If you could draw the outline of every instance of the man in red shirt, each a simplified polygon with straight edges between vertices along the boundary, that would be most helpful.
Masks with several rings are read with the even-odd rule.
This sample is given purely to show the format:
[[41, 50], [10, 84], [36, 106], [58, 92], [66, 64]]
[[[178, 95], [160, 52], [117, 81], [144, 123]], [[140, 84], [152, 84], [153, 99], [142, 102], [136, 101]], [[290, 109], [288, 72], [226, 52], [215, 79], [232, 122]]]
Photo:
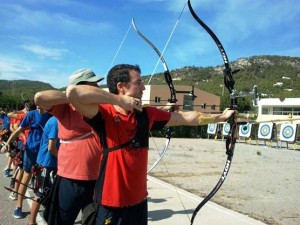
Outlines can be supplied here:
[[96, 87], [83, 85], [69, 86], [66, 93], [69, 100], [76, 109], [93, 128], [100, 137], [103, 150], [100, 172], [96, 185], [95, 194], [95, 198], [99, 205], [96, 218], [96, 225], [103, 225], [107, 224], [120, 225], [147, 225], [147, 165], [149, 133], [149, 129], [160, 129], [166, 126], [177, 126], [181, 125], [194, 126], [215, 122], [219, 122], [227, 120], [235, 112], [232, 110], [225, 110], [222, 114], [213, 116], [207, 115], [197, 112], [169, 112], [158, 109], [154, 107], [143, 107], [141, 100], [145, 88], [141, 78], [141, 71], [139, 66], [124, 64], [113, 67], [109, 72], [107, 78], [108, 92]]
[[[49, 225], [73, 225], [81, 209], [82, 209], [91, 202], [94, 194], [94, 187], [99, 172], [101, 153], [101, 147], [99, 138], [89, 125], [83, 120], [81, 115], [76, 111], [73, 105], [69, 103], [65, 93], [61, 91], [52, 90], [49, 90], [36, 93], [35, 97], [35, 101], [37, 105], [42, 107], [58, 119], [58, 136], [60, 140], [60, 145], [57, 158], [58, 162], [58, 170], [53, 192], [52, 200], [51, 204], [47, 206], [43, 216]], [[80, 86], [84, 84], [92, 86], [98, 87], [97, 83], [103, 79], [96, 76], [94, 72], [88, 69], [81, 69], [74, 72], [69, 78], [69, 83]]]

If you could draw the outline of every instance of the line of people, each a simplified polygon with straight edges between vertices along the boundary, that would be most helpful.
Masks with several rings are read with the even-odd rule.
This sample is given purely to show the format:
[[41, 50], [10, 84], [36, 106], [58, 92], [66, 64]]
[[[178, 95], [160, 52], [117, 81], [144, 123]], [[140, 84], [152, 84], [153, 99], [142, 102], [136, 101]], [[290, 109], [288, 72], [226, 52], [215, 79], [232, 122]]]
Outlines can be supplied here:
[[[171, 112], [153, 107], [143, 107], [141, 100], [145, 87], [141, 78], [141, 69], [138, 65], [121, 64], [113, 67], [107, 75], [107, 84], [109, 92], [100, 89], [97, 83], [104, 78], [98, 77], [91, 69], [81, 69], [73, 73], [69, 78], [69, 85], [65, 92], [54, 90], [43, 91], [36, 93], [34, 100], [38, 108], [45, 110], [44, 114], [38, 115], [47, 115], [47, 121], [52, 114], [57, 120], [57, 139], [60, 143], [59, 150], [49, 154], [57, 158], [57, 173], [45, 204], [44, 217], [49, 225], [73, 225], [80, 211], [92, 203], [96, 204], [96, 212], [93, 225], [146, 225], [148, 217], [147, 196], [147, 172], [149, 137], [149, 129], [161, 129], [165, 126], [177, 126], [181, 125], [196, 126], [225, 121], [236, 112], [227, 109], [221, 114], [212, 116], [198, 112]], [[23, 168], [25, 176], [21, 184], [28, 184], [30, 171], [28, 165], [24, 166], [30, 158], [29, 166], [39, 157], [42, 148], [35, 145], [32, 152], [27, 143], [25, 149]], [[32, 207], [29, 224], [36, 224], [34, 218], [37, 212], [38, 205]], [[32, 130], [39, 129], [34, 122], [23, 123], [25, 117], [20, 125], [21, 130], [30, 125]], [[1, 150], [7, 152], [9, 143], [17, 137], [17, 130], [10, 137], [7, 144]], [[22, 215], [22, 195], [19, 194], [17, 206], [15, 212], [19, 210]], [[48, 153], [50, 147], [55, 145], [48, 140], [54, 140], [53, 136], [47, 136]], [[47, 124], [43, 120], [42, 127], [45, 133]], [[18, 193], [23, 194], [24, 190], [19, 188]], [[43, 161], [37, 160], [42, 165]], [[34, 140], [36, 145], [38, 140]]]

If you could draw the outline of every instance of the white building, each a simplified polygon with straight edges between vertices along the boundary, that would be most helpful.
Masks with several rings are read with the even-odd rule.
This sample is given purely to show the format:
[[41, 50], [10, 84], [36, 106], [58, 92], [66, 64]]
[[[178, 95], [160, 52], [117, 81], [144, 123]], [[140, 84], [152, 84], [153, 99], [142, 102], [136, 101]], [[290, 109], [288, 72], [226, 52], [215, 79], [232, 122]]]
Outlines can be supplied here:
[[300, 98], [287, 98], [282, 101], [278, 98], [265, 98], [258, 101], [258, 116], [257, 121], [263, 121], [280, 120], [284, 120], [286, 119], [288, 121], [292, 119], [299, 119], [297, 122], [298, 123], [300, 122]]

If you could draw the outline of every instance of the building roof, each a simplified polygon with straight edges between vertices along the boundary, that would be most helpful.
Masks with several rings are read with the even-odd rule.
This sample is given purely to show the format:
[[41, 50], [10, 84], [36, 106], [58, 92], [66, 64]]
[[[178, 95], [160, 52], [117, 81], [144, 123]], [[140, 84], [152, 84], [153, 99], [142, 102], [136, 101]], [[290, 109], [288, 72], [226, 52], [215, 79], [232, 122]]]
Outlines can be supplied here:
[[264, 105], [262, 106], [300, 106], [300, 98], [286, 98], [282, 101], [278, 98], [263, 98], [258, 101], [258, 105], [260, 106]]

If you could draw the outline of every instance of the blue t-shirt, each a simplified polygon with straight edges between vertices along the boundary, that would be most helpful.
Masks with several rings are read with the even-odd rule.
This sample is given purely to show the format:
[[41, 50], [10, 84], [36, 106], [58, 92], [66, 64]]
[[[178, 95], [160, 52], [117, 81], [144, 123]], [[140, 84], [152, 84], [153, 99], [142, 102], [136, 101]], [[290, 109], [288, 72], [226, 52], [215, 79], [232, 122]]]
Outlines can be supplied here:
[[43, 166], [44, 167], [49, 167], [56, 168], [57, 166], [57, 158], [52, 155], [48, 150], [48, 148], [49, 140], [54, 139], [58, 140], [57, 141], [57, 146], [56, 144], [57, 149], [59, 148], [58, 131], [58, 125], [57, 118], [53, 116], [47, 122], [44, 128], [44, 133], [43, 131], [42, 139], [40, 145], [40, 149], [37, 158], [37, 162], [38, 164]]
[[4, 114], [0, 114], [1, 116], [2, 121], [3, 119], [3, 125], [2, 130], [10, 130], [10, 121], [9, 117], [6, 117], [8, 116]]
[[38, 110], [33, 110], [28, 112], [22, 121], [20, 125], [23, 128], [30, 127], [30, 130], [27, 139], [25, 150], [29, 150], [31, 151], [38, 152], [43, 132], [44, 127], [46, 123], [51, 116], [51, 114], [47, 113], [40, 114]]

